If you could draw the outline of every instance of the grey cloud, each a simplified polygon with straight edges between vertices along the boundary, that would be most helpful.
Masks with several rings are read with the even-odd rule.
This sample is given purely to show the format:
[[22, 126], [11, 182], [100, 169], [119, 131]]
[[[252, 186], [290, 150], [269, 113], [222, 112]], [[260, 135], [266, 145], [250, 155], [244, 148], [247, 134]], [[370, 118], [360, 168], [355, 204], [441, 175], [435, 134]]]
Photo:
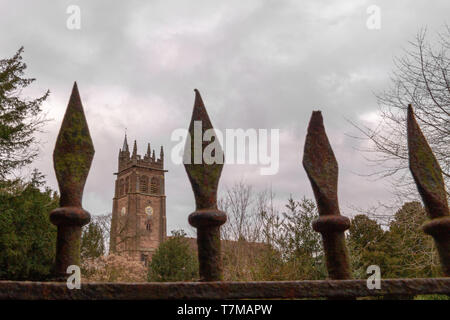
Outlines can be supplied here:
[[[173, 129], [187, 127], [192, 109], [194, 88], [200, 89], [214, 125], [221, 130], [228, 128], [279, 128], [285, 138], [280, 147], [280, 172], [272, 177], [259, 176], [255, 167], [224, 167], [221, 189], [244, 176], [260, 188], [271, 184], [280, 199], [285, 199], [289, 194], [313, 196], [301, 163], [303, 142], [312, 109], [322, 109], [327, 130], [340, 165], [339, 195], [342, 206], [356, 205], [363, 206], [376, 200], [387, 201], [391, 198], [384, 181], [372, 182], [356, 174], [368, 172], [367, 164], [354, 149], [360, 143], [344, 135], [351, 130], [345, 118], [355, 119], [377, 109], [373, 92], [386, 88], [393, 65], [392, 60], [423, 25], [435, 31], [447, 21], [450, 4], [447, 0], [426, 1], [223, 1], [132, 1], [122, 2], [100, 1], [18, 1], [0, 2], [0, 10], [7, 13], [0, 22], [1, 57], [10, 56], [23, 44], [29, 75], [38, 78], [33, 93], [50, 88], [52, 95], [45, 108], [54, 121], [48, 124], [45, 134], [39, 137], [43, 140], [41, 158], [34, 164], [46, 174], [50, 185], [57, 188], [51, 162], [53, 147], [73, 81], [77, 79], [97, 153], [86, 185], [84, 206], [94, 214], [111, 211], [117, 155], [126, 126], [130, 140], [138, 139], [139, 152], [143, 153], [147, 141], [158, 150], [163, 143], [168, 153], [174, 143], [169, 140]], [[193, 209], [194, 203], [184, 168], [170, 163], [167, 156], [168, 230], [187, 226], [187, 216]], [[366, 8], [372, 4], [380, 5], [382, 12], [382, 28], [378, 32], [366, 29]], [[81, 31], [71, 31], [66, 28], [66, 9], [69, 4], [80, 5], [82, 17]]]

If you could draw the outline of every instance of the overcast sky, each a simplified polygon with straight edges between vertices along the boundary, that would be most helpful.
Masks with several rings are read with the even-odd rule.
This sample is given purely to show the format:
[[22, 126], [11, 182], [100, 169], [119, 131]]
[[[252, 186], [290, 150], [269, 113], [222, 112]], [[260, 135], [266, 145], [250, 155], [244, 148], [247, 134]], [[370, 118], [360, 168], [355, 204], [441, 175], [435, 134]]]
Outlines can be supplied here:
[[[136, 138], [139, 153], [144, 155], [147, 141], [159, 152], [160, 145], [164, 145], [166, 152], [167, 231], [180, 228], [188, 229], [187, 215], [194, 210], [193, 194], [183, 167], [172, 163], [169, 156], [174, 143], [169, 139], [175, 129], [188, 127], [194, 100], [194, 87], [199, 89], [214, 126], [220, 130], [242, 128], [280, 129], [280, 167], [277, 175], [261, 176], [257, 165], [225, 165], [222, 175], [220, 191], [242, 179], [254, 186], [255, 191], [272, 186], [280, 208], [291, 193], [296, 198], [314, 196], [301, 163], [306, 129], [312, 110], [322, 110], [327, 132], [339, 164], [339, 195], [342, 214], [355, 215], [352, 206], [367, 207], [379, 201], [392, 200], [388, 181], [372, 181], [360, 175], [372, 171], [360, 153], [354, 150], [364, 143], [347, 136], [355, 132], [345, 119], [372, 125], [376, 119], [377, 104], [373, 93], [388, 88], [394, 57], [400, 55], [421, 27], [427, 26], [430, 34], [440, 30], [445, 23], [449, 23], [450, 0], [418, 1], [300, 1], [296, 0], [196, 1], [12, 1], [0, 0], [0, 58], [11, 57], [21, 45], [25, 47], [24, 59], [28, 66], [27, 75], [38, 79], [27, 94], [35, 97], [50, 88], [51, 95], [43, 107], [52, 121], [45, 126], [45, 133], [41, 135], [41, 153], [34, 165], [46, 175], [49, 186], [57, 188], [52, 162], [53, 148], [74, 80], [77, 81], [96, 152], [84, 193], [83, 206], [94, 215], [111, 212], [118, 152], [127, 128], [130, 145]], [[381, 29], [369, 30], [366, 23], [370, 15], [365, 11], [371, 4], [381, 8]], [[71, 5], [79, 6], [81, 14], [81, 29], [67, 29], [67, 8]]]

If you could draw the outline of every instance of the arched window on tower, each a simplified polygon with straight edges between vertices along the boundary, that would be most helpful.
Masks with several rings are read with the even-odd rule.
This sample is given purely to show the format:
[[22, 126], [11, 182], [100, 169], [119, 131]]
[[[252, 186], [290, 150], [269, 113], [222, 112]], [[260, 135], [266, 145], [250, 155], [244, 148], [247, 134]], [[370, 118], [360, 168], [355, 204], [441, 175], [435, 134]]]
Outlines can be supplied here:
[[128, 175], [125, 179], [125, 193], [126, 195], [129, 191], [129, 179]]
[[124, 193], [124, 180], [122, 179], [120, 179], [119, 186], [119, 196], [122, 196]]
[[154, 177], [151, 180], [151, 193], [158, 194], [159, 192], [159, 182], [158, 178]]
[[140, 192], [147, 193], [148, 191], [148, 177], [144, 175], [140, 177], [139, 185], [140, 187]]

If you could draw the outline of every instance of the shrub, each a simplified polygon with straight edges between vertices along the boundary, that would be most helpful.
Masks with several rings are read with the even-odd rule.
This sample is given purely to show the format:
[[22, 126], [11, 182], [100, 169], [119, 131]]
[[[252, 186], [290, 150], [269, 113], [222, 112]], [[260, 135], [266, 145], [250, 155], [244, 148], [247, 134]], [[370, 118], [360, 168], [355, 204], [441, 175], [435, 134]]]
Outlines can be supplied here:
[[172, 231], [173, 236], [161, 244], [152, 257], [148, 272], [148, 280], [157, 282], [180, 281], [193, 281], [198, 279], [198, 263], [196, 255], [193, 249], [191, 249], [185, 237], [185, 232], [181, 230], [179, 231]]
[[107, 256], [101, 256], [97, 258], [86, 259], [82, 264], [82, 275], [84, 281], [101, 282], [144, 282], [146, 279], [146, 268], [141, 262], [133, 260], [128, 255], [119, 255], [111, 254]]

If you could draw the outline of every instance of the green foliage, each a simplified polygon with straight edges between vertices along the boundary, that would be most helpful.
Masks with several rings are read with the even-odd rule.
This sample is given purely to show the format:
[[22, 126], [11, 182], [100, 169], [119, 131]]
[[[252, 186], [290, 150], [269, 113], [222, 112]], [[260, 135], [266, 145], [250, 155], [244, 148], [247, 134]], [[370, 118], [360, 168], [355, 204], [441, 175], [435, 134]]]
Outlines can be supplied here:
[[259, 250], [259, 251], [255, 260], [255, 266], [252, 279], [250, 280], [259, 281], [279, 281], [287, 279], [286, 272], [285, 263], [280, 263], [282, 259], [280, 251], [276, 250], [269, 246]]
[[0, 179], [4, 179], [7, 174], [14, 170], [32, 162], [39, 150], [35, 147], [35, 139], [34, 134], [44, 121], [41, 117], [41, 104], [48, 98], [49, 90], [41, 97], [31, 100], [24, 99], [19, 96], [35, 79], [29, 78], [22, 78], [26, 65], [22, 60], [23, 47], [11, 58], [0, 60]]
[[352, 220], [351, 226], [349, 230], [348, 243], [352, 268], [355, 277], [360, 279], [367, 278], [366, 270], [369, 265], [378, 265], [382, 271], [383, 278], [384, 276], [384, 272], [388, 270], [391, 262], [388, 255], [388, 249], [390, 244], [386, 243], [386, 236], [385, 232], [377, 222], [364, 215], [357, 215]]
[[422, 225], [427, 219], [425, 210], [419, 202], [406, 202], [396, 213], [387, 230], [383, 230], [377, 222], [363, 215], [358, 215], [353, 218], [348, 238], [349, 247], [351, 254], [353, 268], [356, 278], [366, 278], [366, 268], [371, 265], [379, 265], [383, 278], [420, 278], [440, 276], [438, 255], [434, 246], [433, 239], [422, 231]]
[[440, 273], [438, 254], [431, 236], [425, 234], [422, 229], [422, 225], [427, 219], [426, 212], [420, 202], [407, 202], [396, 212], [394, 220], [390, 223], [389, 230], [386, 241], [388, 245], [388, 253], [391, 258], [391, 265], [389, 271], [385, 276], [394, 278], [401, 277], [409, 278], [418, 277], [433, 277], [442, 276]]
[[198, 262], [195, 252], [190, 248], [186, 238], [186, 233], [182, 230], [177, 231], [172, 231], [172, 237], [171, 237], [161, 244], [154, 254], [153, 254], [148, 273], [148, 280], [157, 282], [172, 281], [192, 281], [198, 279]]
[[260, 242], [249, 242], [242, 239], [235, 241], [225, 241], [222, 245], [224, 272], [224, 279], [231, 281], [268, 281], [325, 279], [327, 275], [321, 238], [320, 234], [314, 231], [311, 226], [312, 222], [319, 217], [316, 206], [312, 200], [304, 198], [297, 202], [290, 196], [285, 207], [285, 211], [281, 215], [270, 206], [262, 206], [258, 209], [261, 220], [257, 220], [256, 226], [253, 230], [261, 233]]
[[46, 278], [50, 273], [54, 262], [56, 237], [56, 227], [49, 222], [49, 212], [58, 206], [59, 198], [49, 189], [39, 190], [44, 184], [42, 175], [35, 170], [30, 182], [26, 182], [22, 179], [7, 180], [7, 176], [11, 174], [15, 169], [19, 169], [28, 164], [37, 156], [38, 150], [36, 146], [34, 134], [44, 122], [41, 116], [41, 105], [47, 99], [49, 92], [36, 99], [25, 99], [20, 96], [27, 87], [36, 80], [31, 78], [23, 78], [26, 65], [22, 60], [23, 46], [12, 58], [0, 59], [0, 231], [0, 279], [29, 280], [41, 280]]
[[323, 253], [320, 234], [314, 231], [311, 226], [313, 221], [319, 217], [315, 203], [311, 199], [304, 198], [300, 201], [296, 201], [290, 197], [286, 206], [287, 211], [283, 212], [284, 219], [281, 232], [278, 239], [278, 244], [284, 259], [287, 264], [287, 269], [295, 271], [287, 278], [292, 279], [320, 279], [326, 277], [324, 266], [324, 255]]
[[414, 296], [414, 300], [450, 300], [450, 296], [449, 295], [445, 295], [433, 294], [431, 295], [419, 295], [415, 297]]
[[81, 239], [81, 248], [80, 250], [82, 259], [96, 258], [102, 256], [105, 250], [104, 242], [103, 233], [101, 226], [93, 221], [83, 228], [83, 231]]
[[21, 280], [43, 280], [48, 277], [53, 266], [56, 246], [56, 228], [49, 220], [49, 212], [58, 206], [59, 200], [56, 194], [47, 188], [43, 191], [39, 190], [43, 183], [42, 177], [36, 170], [30, 183], [25, 183], [20, 180], [0, 182], [0, 279]]

